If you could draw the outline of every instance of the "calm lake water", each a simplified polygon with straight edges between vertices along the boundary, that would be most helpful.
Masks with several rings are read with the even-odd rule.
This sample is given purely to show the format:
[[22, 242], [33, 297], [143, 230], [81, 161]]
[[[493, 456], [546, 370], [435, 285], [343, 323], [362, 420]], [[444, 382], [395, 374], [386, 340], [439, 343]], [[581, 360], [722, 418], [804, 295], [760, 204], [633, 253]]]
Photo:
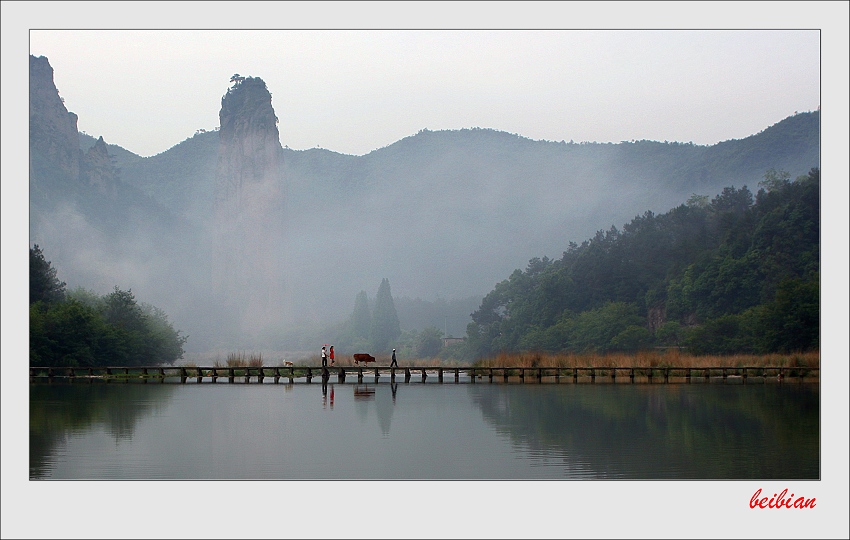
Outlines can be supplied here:
[[535, 479], [820, 479], [820, 415], [819, 384], [580, 384], [396, 383], [313, 382], [246, 384], [225, 382], [211, 384], [74, 382], [30, 383], [30, 479], [174, 479], [305, 480]]

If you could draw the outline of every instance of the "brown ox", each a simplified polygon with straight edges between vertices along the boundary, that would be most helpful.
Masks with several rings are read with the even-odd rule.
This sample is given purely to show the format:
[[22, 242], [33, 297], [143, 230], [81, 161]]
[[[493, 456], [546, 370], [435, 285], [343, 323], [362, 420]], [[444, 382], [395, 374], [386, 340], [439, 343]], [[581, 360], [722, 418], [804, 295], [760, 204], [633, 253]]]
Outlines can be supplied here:
[[353, 354], [354, 362], [356, 365], [362, 362], [363, 363], [375, 362], [375, 357], [368, 354], [363, 353]]

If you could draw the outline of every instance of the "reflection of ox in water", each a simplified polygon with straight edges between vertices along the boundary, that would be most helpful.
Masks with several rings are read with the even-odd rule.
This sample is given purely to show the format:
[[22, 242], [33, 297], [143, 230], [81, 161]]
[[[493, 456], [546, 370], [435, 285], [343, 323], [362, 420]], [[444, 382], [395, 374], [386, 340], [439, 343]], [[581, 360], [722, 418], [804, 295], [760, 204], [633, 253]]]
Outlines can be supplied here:
[[359, 353], [353, 355], [355, 365], [362, 363], [366, 364], [370, 362], [375, 362], [375, 357], [368, 354], [363, 353]]
[[368, 399], [374, 398], [375, 394], [375, 389], [371, 388], [366, 385], [356, 385], [354, 388], [354, 396], [355, 400], [359, 400]]

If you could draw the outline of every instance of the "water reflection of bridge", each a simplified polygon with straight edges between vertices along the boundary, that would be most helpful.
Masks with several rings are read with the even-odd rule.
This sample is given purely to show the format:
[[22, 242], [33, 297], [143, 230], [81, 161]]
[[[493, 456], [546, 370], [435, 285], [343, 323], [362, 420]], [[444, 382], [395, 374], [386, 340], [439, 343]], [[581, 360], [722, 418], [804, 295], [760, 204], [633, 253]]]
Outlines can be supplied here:
[[263, 383], [267, 380], [309, 383], [320, 376], [324, 381], [336, 376], [337, 382], [344, 383], [347, 378], [362, 383], [367, 377], [377, 383], [382, 377], [393, 382], [401, 378], [408, 384], [414, 377], [424, 383], [429, 379], [440, 384], [452, 379], [456, 383], [496, 382], [511, 383], [564, 383], [613, 383], [738, 382], [743, 383], [794, 380], [801, 382], [819, 382], [819, 367], [761, 366], [719, 367], [649, 367], [643, 366], [621, 367], [421, 367], [369, 367], [255, 366], [232, 367], [160, 366], [126, 366], [121, 367], [30, 367], [30, 381], [63, 379], [158, 382], [203, 382], [216, 383], [220, 379], [230, 382]]

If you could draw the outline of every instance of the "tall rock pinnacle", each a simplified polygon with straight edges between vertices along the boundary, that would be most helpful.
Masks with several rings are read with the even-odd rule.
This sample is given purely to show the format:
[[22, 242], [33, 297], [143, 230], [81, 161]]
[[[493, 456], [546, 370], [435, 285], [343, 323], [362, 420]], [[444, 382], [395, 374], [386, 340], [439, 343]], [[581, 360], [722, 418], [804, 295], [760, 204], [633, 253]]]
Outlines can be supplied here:
[[29, 56], [29, 109], [30, 143], [30, 168], [48, 163], [57, 168], [74, 181], [79, 177], [81, 153], [77, 126], [77, 115], [67, 110], [54, 83], [53, 70], [46, 57]]
[[220, 115], [219, 148], [214, 201], [215, 230], [212, 275], [214, 289], [224, 303], [240, 315], [244, 329], [257, 331], [280, 318], [283, 307], [283, 255], [281, 251], [283, 228], [284, 194], [281, 161], [281, 148], [276, 116], [271, 105], [271, 95], [261, 78], [233, 76], [233, 85], [222, 99]]

